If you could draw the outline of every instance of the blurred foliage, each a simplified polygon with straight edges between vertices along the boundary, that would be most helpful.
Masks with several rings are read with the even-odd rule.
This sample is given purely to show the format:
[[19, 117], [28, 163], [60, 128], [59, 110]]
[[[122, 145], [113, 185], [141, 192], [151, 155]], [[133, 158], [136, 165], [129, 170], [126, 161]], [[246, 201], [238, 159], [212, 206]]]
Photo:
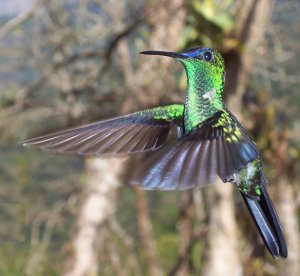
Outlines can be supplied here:
[[[299, 38], [297, 34], [300, 26], [300, 21], [296, 19], [299, 12], [299, 2], [294, 1], [287, 5], [280, 5], [280, 2], [274, 5], [272, 15], [272, 22], [266, 34], [266, 47], [258, 50], [262, 52], [260, 58], [256, 59], [256, 65], [249, 81], [249, 88], [244, 96], [244, 104], [253, 114], [252, 118], [254, 127], [253, 132], [255, 139], [263, 153], [262, 156], [267, 159], [270, 165], [285, 173], [299, 180], [300, 152], [300, 141], [299, 137], [300, 125], [299, 117], [300, 113], [300, 104], [299, 88], [300, 80], [298, 75], [299, 67], [300, 54]], [[285, 32], [288, 25], [289, 32]]]
[[184, 48], [187, 46], [205, 45], [209, 47], [214, 47], [223, 51], [227, 49], [236, 46], [238, 42], [231, 34], [235, 25], [235, 15], [238, 9], [237, 1], [228, 0], [224, 1], [204, 0], [202, 1], [192, 0], [187, 2], [189, 12], [187, 18], [186, 29], [182, 37], [182, 47]]
[[[20, 239], [16, 235], [15, 241], [7, 240], [1, 235], [0, 266], [0, 275], [22, 275], [28, 266], [34, 261], [35, 253], [45, 253], [42, 259], [38, 261], [37, 273], [34, 275], [56, 275], [63, 265], [59, 262], [62, 253], [61, 246], [69, 235], [74, 220], [76, 215], [76, 206], [73, 199], [81, 192], [80, 173], [82, 166], [82, 162], [78, 158], [62, 157], [52, 155], [47, 157], [44, 153], [36, 152], [30, 152], [24, 155], [24, 150], [13, 148], [1, 147], [1, 160], [6, 160], [1, 162], [0, 167], [1, 196], [1, 200], [10, 204], [15, 202], [25, 207], [25, 227], [24, 231], [25, 239], [23, 242], [23, 232]], [[10, 227], [14, 231], [17, 226], [22, 223], [23, 213], [18, 217], [13, 217], [9, 219]], [[7, 232], [8, 237], [12, 234]]]

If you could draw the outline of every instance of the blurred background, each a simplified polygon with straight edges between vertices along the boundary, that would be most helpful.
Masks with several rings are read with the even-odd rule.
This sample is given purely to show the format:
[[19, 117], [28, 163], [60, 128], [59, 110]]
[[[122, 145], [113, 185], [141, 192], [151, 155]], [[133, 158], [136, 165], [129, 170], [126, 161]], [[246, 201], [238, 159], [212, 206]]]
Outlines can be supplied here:
[[[36, 0], [0, 1], [0, 228], [0, 275], [233, 275], [300, 275], [299, 189], [300, 163], [299, 136], [300, 95], [299, 91], [300, 49], [300, 1], [260, 0], [201, 0], [122, 0]], [[260, 149], [266, 173], [270, 183], [269, 191], [280, 217], [289, 248], [288, 260], [274, 260], [266, 250], [237, 191], [232, 185], [219, 183], [213, 186], [188, 192], [141, 191], [127, 185], [131, 172], [138, 167], [139, 158], [103, 159], [86, 159], [76, 156], [63, 156], [22, 148], [19, 141], [56, 130], [163, 104], [184, 101], [186, 78], [181, 65], [168, 58], [142, 56], [137, 53], [143, 50], [161, 50], [178, 51], [201, 45], [217, 48], [225, 56], [227, 77], [225, 96], [228, 106], [248, 130]]]

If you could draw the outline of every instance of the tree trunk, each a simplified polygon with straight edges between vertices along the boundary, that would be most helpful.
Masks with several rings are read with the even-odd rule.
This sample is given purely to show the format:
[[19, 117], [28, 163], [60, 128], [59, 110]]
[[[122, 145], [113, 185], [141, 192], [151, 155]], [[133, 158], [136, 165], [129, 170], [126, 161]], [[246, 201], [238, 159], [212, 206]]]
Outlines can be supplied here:
[[300, 253], [299, 248], [300, 244], [299, 231], [300, 231], [297, 217], [297, 203], [295, 194], [295, 190], [292, 184], [288, 180], [287, 178], [281, 178], [276, 185], [278, 188], [277, 193], [278, 193], [276, 206], [278, 210], [278, 214], [280, 218], [285, 236], [287, 242], [288, 250], [288, 258], [281, 262], [280, 271], [280, 275], [300, 275]]
[[[98, 230], [104, 221], [108, 219], [114, 210], [116, 204], [113, 196], [120, 185], [118, 176], [122, 170], [122, 162], [117, 160], [107, 160], [93, 159], [88, 161], [87, 166], [87, 172], [94, 172], [87, 179], [87, 195], [79, 216], [78, 227], [78, 232], [73, 241], [74, 249], [74, 261], [66, 275], [73, 276], [93, 275], [97, 273], [97, 241], [100, 234]], [[171, 73], [171, 60], [167, 59], [153, 58], [145, 58], [142, 65], [138, 67], [137, 71], [133, 72], [128, 45], [124, 42], [120, 42], [117, 50], [120, 57], [120, 65], [123, 71], [125, 79], [124, 86], [124, 90], [129, 92], [121, 110], [121, 114], [125, 114], [129, 111], [155, 105], [163, 94], [170, 91], [164, 91], [166, 87], [170, 88], [174, 80], [170, 79]], [[185, 19], [185, 12], [183, 8], [183, 0], [167, 0], [163, 1], [154, 1], [149, 3], [146, 7], [145, 14], [151, 25], [151, 30], [149, 38], [149, 49], [176, 49]], [[140, 227], [147, 225], [147, 238], [142, 241], [148, 245], [148, 262], [150, 259], [149, 269], [152, 275], [157, 275], [160, 270], [156, 261], [155, 243], [151, 230], [151, 223], [147, 213], [143, 213], [142, 219], [143, 223]], [[154, 260], [156, 264], [152, 265]]]
[[[86, 160], [86, 180], [88, 184], [86, 198], [79, 214], [78, 225], [78, 231], [73, 241], [74, 253], [74, 259], [69, 271], [65, 275], [71, 276], [96, 275], [98, 270], [97, 261], [97, 244], [99, 228], [104, 224], [114, 211], [115, 207], [114, 200], [117, 190], [120, 186], [120, 182], [118, 177], [122, 170], [122, 164], [125, 160], [118, 160], [114, 159], [108, 160], [94, 158]], [[112, 169], [114, 173], [110, 173]]]
[[233, 186], [229, 183], [225, 184], [218, 180], [214, 190], [209, 191], [209, 197], [213, 198], [209, 204], [209, 208], [210, 212], [209, 217], [209, 231], [208, 235], [209, 245], [208, 261], [203, 274], [207, 276], [226, 275], [242, 275], [242, 269], [237, 250], [237, 242], [236, 223], [234, 215], [233, 196], [232, 189], [233, 191]]
[[149, 218], [148, 210], [148, 206], [145, 192], [139, 188], [135, 189], [136, 194], [136, 198], [138, 217], [139, 234], [142, 242], [143, 250], [148, 268], [149, 274], [151, 276], [158, 276], [163, 274], [160, 268], [158, 258], [156, 254], [156, 246], [152, 230], [152, 224]]
[[190, 259], [189, 249], [191, 245], [193, 237], [193, 222], [192, 220], [194, 212], [194, 192], [200, 192], [197, 190], [190, 190], [183, 193], [182, 198], [181, 215], [180, 219], [178, 223], [180, 239], [179, 242], [179, 255], [180, 261], [179, 265], [176, 269], [172, 275], [177, 276], [181, 276], [190, 275], [190, 267], [189, 265]]
[[[242, 102], [242, 97], [246, 88], [247, 80], [255, 59], [255, 50], [262, 41], [265, 28], [269, 13], [270, 0], [245, 0], [238, 17], [235, 35], [240, 42], [244, 47], [245, 51], [242, 53], [235, 50], [228, 54], [226, 62], [227, 82], [226, 88], [230, 95], [227, 101], [230, 110], [238, 117], [240, 117]], [[232, 191], [233, 187], [220, 182], [216, 187], [215, 191], [210, 197], [211, 204], [210, 213], [209, 246], [208, 262], [204, 270], [206, 275], [242, 275], [242, 268], [237, 251], [236, 244], [236, 237], [235, 222]]]

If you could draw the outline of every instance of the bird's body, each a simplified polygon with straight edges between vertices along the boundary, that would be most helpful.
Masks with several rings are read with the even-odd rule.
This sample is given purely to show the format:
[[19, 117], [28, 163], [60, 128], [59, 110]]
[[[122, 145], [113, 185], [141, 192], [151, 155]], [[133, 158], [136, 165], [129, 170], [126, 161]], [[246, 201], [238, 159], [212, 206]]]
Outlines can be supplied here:
[[[237, 185], [265, 243], [273, 257], [287, 257], [287, 250], [280, 223], [266, 190], [267, 181], [264, 175], [256, 146], [234, 116], [226, 107], [222, 98], [225, 79], [224, 60], [218, 51], [208, 48], [195, 48], [182, 53], [154, 51], [141, 52], [143, 54], [168, 56], [179, 60], [184, 66], [188, 81], [186, 98], [184, 104], [176, 104], [140, 111], [129, 115], [43, 136], [25, 141], [23, 145], [34, 146], [47, 150], [62, 152], [76, 152], [80, 154], [95, 155], [133, 153], [157, 150], [136, 172], [131, 182], [141, 186], [146, 189], [181, 190], [205, 185], [214, 181], [218, 175], [224, 182], [231, 182]], [[178, 140], [162, 148], [170, 129], [174, 124], [178, 131]]]

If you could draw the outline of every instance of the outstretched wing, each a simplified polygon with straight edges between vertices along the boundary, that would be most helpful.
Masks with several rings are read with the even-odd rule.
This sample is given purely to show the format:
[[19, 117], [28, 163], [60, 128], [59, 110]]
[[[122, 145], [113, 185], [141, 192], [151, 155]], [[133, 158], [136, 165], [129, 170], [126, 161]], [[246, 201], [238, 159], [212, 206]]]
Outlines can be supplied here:
[[258, 152], [254, 144], [232, 114], [226, 111], [215, 113], [215, 116], [207, 120], [190, 132], [185, 134], [178, 142], [157, 152], [137, 171], [132, 180], [132, 184], [140, 185], [147, 189], [179, 190], [191, 188], [197, 185], [205, 185], [213, 182], [215, 177], [219, 175], [224, 182], [230, 181], [232, 174], [236, 172], [258, 157]]
[[127, 153], [129, 154], [159, 149], [165, 141], [168, 135], [172, 123], [181, 121], [183, 114], [183, 105], [179, 104], [165, 106], [146, 110], [134, 113], [126, 116], [98, 122], [67, 130], [65, 130], [22, 142], [24, 146], [36, 147], [45, 150], [59, 152], [73, 152], [84, 155], [121, 154]]

